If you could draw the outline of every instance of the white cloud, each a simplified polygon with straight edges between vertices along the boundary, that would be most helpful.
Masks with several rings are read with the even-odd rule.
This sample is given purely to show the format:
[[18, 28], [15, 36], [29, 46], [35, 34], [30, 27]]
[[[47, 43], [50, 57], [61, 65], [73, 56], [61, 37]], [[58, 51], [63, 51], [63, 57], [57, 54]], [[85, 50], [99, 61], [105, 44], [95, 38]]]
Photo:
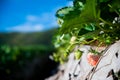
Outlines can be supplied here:
[[29, 24], [26, 24], [15, 26], [11, 28], [7, 28], [7, 30], [21, 32], [31, 32], [42, 31], [44, 28], [44, 26], [40, 24], [36, 24], [34, 25], [27, 23]]
[[23, 32], [32, 32], [41, 31], [55, 27], [59, 26], [57, 24], [57, 23], [55, 15], [57, 9], [56, 8], [54, 9], [50, 12], [46, 12], [42, 14], [38, 15], [31, 15], [31, 14], [26, 16], [25, 20], [26, 18], [26, 20], [23, 24], [19, 24], [15, 26], [12, 26], [5, 29], [8, 31]]
[[[41, 31], [46, 29], [46, 26], [48, 26], [52, 20], [51, 21], [49, 16], [51, 15], [47, 14], [47, 16], [45, 12], [44, 14], [43, 14], [39, 16], [31, 15], [27, 15], [26, 18], [26, 22], [25, 23], [10, 27], [6, 28], [7, 31], [11, 31], [20, 32], [32, 32]], [[49, 23], [47, 24], [44, 23]]]
[[44, 13], [40, 15], [34, 16], [36, 15], [27, 15], [26, 18], [26, 22], [25, 23], [10, 27], [9, 27], [5, 30], [10, 31], [25, 32], [33, 32], [45, 30], [53, 27], [57, 26], [57, 24], [54, 14], [56, 13], [52, 12], [48, 12], [50, 13]]
[[6, 28], [7, 31], [11, 31], [26, 32], [31, 32], [40, 31], [52, 28], [53, 27], [57, 27], [58, 26], [55, 15], [56, 11], [61, 8], [67, 6], [73, 6], [73, 2], [72, 1], [68, 1], [66, 4], [59, 6], [53, 9], [52, 11], [43, 13], [39, 15], [28, 14], [25, 18], [26, 20], [24, 23], [9, 27], [10, 28]]

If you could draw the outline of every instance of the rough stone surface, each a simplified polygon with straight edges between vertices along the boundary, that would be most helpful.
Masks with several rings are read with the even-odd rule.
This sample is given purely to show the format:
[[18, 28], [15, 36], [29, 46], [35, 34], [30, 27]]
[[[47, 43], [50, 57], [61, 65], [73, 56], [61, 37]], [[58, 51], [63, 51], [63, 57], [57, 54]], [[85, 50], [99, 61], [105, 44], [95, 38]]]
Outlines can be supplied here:
[[[105, 51], [102, 53], [104, 54], [100, 57], [97, 67], [96, 65], [96, 67], [92, 67], [88, 62], [86, 57], [87, 55], [88, 52], [89, 54], [89, 49], [92, 48], [89, 46], [81, 46], [78, 48], [84, 52], [80, 60], [75, 60], [74, 57], [74, 53], [72, 53], [70, 54], [68, 62], [63, 65], [60, 65], [58, 73], [51, 77], [46, 79], [47, 80], [120, 80], [117, 73], [119, 72], [120, 75], [120, 41], [119, 41], [106, 48], [105, 49], [105, 50], [104, 49], [104, 47], [99, 48], [99, 51], [103, 50]], [[93, 48], [94, 48], [96, 47], [92, 47]]]

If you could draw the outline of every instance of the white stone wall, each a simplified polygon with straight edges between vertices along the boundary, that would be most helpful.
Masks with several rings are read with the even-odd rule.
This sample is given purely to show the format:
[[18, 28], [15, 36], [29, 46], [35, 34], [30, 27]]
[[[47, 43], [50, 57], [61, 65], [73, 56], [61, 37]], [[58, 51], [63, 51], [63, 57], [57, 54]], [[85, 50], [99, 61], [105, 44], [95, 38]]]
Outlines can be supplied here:
[[[75, 60], [74, 57], [74, 53], [71, 53], [69, 57], [69, 59], [67, 63], [63, 65], [60, 66], [63, 66], [59, 68], [60, 70], [57, 74], [45, 80], [120, 80], [117, 76], [118, 76], [117, 73], [120, 72], [120, 41], [119, 41], [115, 43], [108, 48], [104, 51], [102, 56], [101, 57], [97, 66], [93, 68], [87, 61], [87, 58], [86, 58], [88, 51], [89, 53], [90, 46], [81, 46], [78, 48], [84, 52], [80, 60]], [[99, 50], [103, 50], [105, 48], [99, 48]], [[93, 48], [95, 48], [94, 46]]]

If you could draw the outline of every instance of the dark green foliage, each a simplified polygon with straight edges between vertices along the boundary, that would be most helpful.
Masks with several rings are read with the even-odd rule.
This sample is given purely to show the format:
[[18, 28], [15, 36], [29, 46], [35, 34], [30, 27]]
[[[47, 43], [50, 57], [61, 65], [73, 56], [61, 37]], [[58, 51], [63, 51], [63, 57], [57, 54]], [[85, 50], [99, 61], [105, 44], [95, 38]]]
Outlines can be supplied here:
[[[61, 9], [59, 9], [56, 13], [60, 27], [59, 30], [59, 35], [57, 36], [66, 35], [70, 35], [70, 37], [67, 42], [67, 47], [71, 45], [70, 41], [74, 35], [76, 38], [76, 39], [73, 44], [81, 45], [84, 44], [94, 45], [98, 46], [98, 47], [102, 45], [102, 46], [109, 45], [120, 39], [120, 4], [120, 0], [73, 0], [73, 6], [65, 7]], [[56, 52], [60, 55], [64, 54], [66, 52], [60, 53], [61, 49], [59, 49], [61, 46], [58, 49], [57, 47], [58, 52]], [[65, 48], [62, 47], [65, 52], [66, 48], [65, 46]], [[58, 42], [61, 44], [62, 42], [62, 40]], [[66, 44], [65, 42], [64, 44]]]
[[[28, 70], [30, 67], [34, 68], [31, 70], [33, 70], [36, 68], [31, 66], [35, 66], [37, 65], [35, 63], [34, 65], [33, 62], [36, 58], [39, 58], [41, 60], [40, 64], [39, 68], [40, 66], [40, 69], [45, 67], [46, 64], [46, 60], [48, 60], [46, 59], [44, 60], [45, 55], [48, 59], [48, 55], [52, 53], [54, 50], [53, 46], [38, 45], [34, 46], [36, 45], [28, 46], [15, 46], [3, 45], [1, 46], [0, 47], [0, 72], [1, 76], [0, 74], [0, 79], [8, 80], [12, 79], [13, 80], [21, 80], [21, 78], [24, 79], [26, 78], [26, 74], [25, 76], [26, 73], [25, 73], [27, 69], [26, 68], [28, 67]], [[32, 72], [31, 72], [31, 74], [35, 74]], [[38, 71], [40, 70], [38, 69], [37, 69]], [[40, 74], [39, 74], [40, 76], [42, 75]], [[32, 65], [31, 64], [30, 66], [31, 62], [32, 64]], [[29, 64], [29, 66], [28, 66], [27, 65]], [[45, 73], [44, 76], [46, 75]], [[43, 65], [44, 67], [42, 67]], [[32, 76], [34, 75], [30, 75]]]
[[[4, 76], [0, 75], [0, 79], [4, 77], [5, 75], [5, 80], [10, 76], [15, 77], [17, 78], [17, 79], [15, 79], [9, 78], [13, 80], [18, 80], [18, 78], [18, 76], [16, 76], [16, 73], [19, 73], [19, 75], [23, 75], [25, 73], [23, 72], [25, 67], [27, 63], [31, 63], [36, 57], [41, 59], [47, 55], [48, 58], [48, 55], [52, 54], [52, 53], [54, 50], [54, 48], [51, 41], [52, 41], [52, 37], [55, 31], [55, 29], [54, 29], [47, 31], [43, 32], [29, 33], [0, 33], [0, 70], [1, 74], [4, 74], [2, 75]], [[42, 64], [41, 66], [43, 66]], [[20, 78], [19, 80], [21, 80]]]
[[17, 45], [18, 46], [26, 46], [27, 44], [27, 46], [31, 45], [29, 46], [34, 45], [51, 45], [52, 36], [54, 35], [56, 29], [52, 29], [47, 31], [41, 32], [27, 33], [14, 33], [16, 32], [10, 33], [0, 33], [0, 45], [4, 44], [2, 45], [6, 44], [7, 45], [15, 46]]
[[[23, 58], [27, 60], [27, 59], [31, 59], [38, 55], [39, 56], [40, 55], [41, 56], [45, 54], [46, 53], [47, 55], [47, 52], [52, 52], [53, 50], [52, 46], [47, 46], [41, 45], [37, 46], [39, 45], [34, 46], [36, 45], [28, 46], [15, 46], [4, 45], [0, 46], [0, 55], [1, 53], [0, 58], [0, 62], [4, 64], [5, 64], [9, 61], [14, 61], [12, 62], [17, 61], [17, 59], [21, 56], [25, 57]], [[22, 62], [22, 59], [21, 60]]]

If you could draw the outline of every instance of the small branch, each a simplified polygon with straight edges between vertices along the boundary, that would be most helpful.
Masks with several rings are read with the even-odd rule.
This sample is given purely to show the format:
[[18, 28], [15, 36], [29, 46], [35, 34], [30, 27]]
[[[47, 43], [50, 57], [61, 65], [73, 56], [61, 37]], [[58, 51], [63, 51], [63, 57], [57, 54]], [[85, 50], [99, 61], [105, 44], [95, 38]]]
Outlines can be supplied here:
[[[94, 72], [96, 72], [103, 68], [104, 67], [105, 67], [111, 64], [112, 62], [112, 61], [111, 59], [110, 63], [105, 65], [101, 67]], [[112, 59], [113, 59], [113, 58], [112, 57]]]
[[105, 56], [103, 56], [107, 51], [111, 45], [107, 47], [104, 51], [102, 55], [98, 61], [98, 62], [96, 66], [95, 68], [94, 66], [93, 74], [92, 72], [91, 76], [89, 75], [88, 79], [91, 80], [94, 74], [95, 73], [99, 63], [100, 63], [101, 59]]
[[107, 5], [112, 9], [119, 15], [120, 15], [120, 13], [109, 4]]

